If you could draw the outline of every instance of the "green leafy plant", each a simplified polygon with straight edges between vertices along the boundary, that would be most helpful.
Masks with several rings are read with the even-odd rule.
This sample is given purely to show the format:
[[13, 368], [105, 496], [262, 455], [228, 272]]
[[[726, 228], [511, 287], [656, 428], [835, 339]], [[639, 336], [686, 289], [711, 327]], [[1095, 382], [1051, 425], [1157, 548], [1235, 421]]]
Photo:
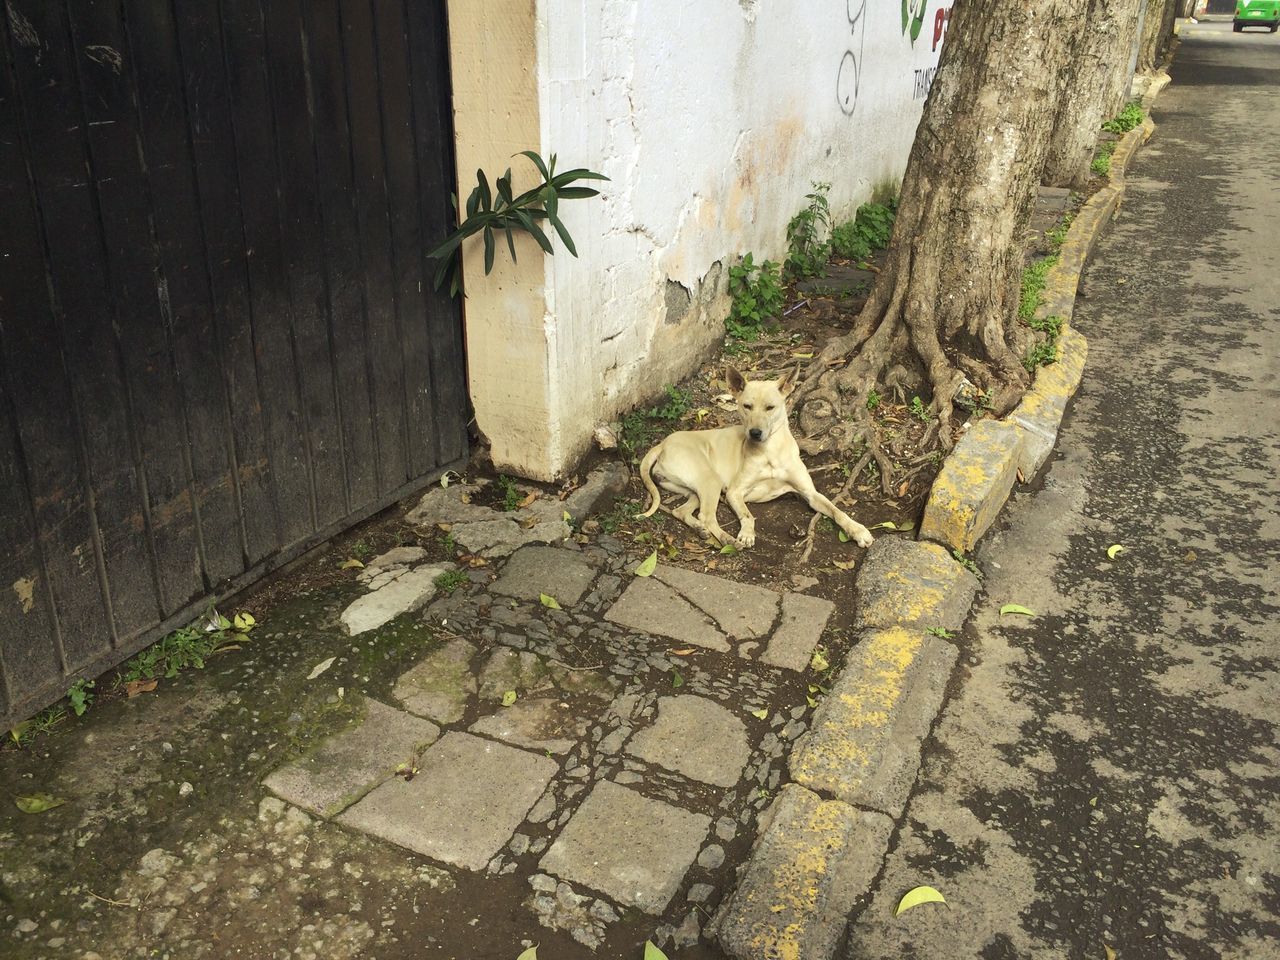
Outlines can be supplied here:
[[1103, 141], [1098, 147], [1094, 158], [1091, 163], [1091, 171], [1095, 174], [1102, 176], [1109, 174], [1112, 156], [1117, 146], [1117, 141]]
[[869, 412], [875, 412], [880, 406], [882, 402], [882, 396], [878, 391], [873, 388], [868, 391], [866, 399], [866, 407]]
[[451, 595], [458, 587], [468, 583], [467, 574], [461, 570], [450, 570], [441, 573], [434, 578], [433, 583], [440, 592]]
[[945, 628], [939, 627], [926, 628], [926, 633], [930, 635], [945, 639], [950, 639], [956, 635]]
[[963, 409], [971, 416], [983, 416], [991, 411], [993, 405], [990, 393], [975, 389], [971, 392], [962, 393], [955, 398], [955, 404]]
[[1145, 114], [1139, 101], [1130, 101], [1117, 116], [1103, 123], [1101, 129], [1114, 134], [1124, 134], [1142, 124], [1145, 119]]
[[932, 416], [927, 404], [918, 396], [913, 396], [908, 408], [911, 415], [921, 422], [926, 423], [930, 421]]
[[518, 508], [523, 496], [512, 477], [501, 475], [497, 478], [497, 484], [502, 495], [502, 507], [505, 512], [512, 512]]
[[119, 682], [124, 684], [163, 677], [171, 679], [188, 668], [203, 669], [206, 660], [218, 651], [235, 648], [247, 641], [249, 632], [257, 625], [251, 614], [240, 612], [230, 619], [211, 609], [205, 617], [188, 626], [174, 631], [126, 662], [119, 677]]
[[788, 224], [786, 231], [789, 252], [785, 264], [787, 274], [794, 279], [821, 275], [830, 257], [831, 245], [827, 238], [831, 228], [831, 220], [827, 193], [831, 187], [829, 183], [815, 182], [811, 193], [806, 195], [806, 206], [793, 217]]
[[729, 292], [732, 299], [729, 316], [725, 322], [727, 333], [732, 340], [747, 342], [756, 340], [767, 319], [776, 317], [782, 309], [784, 295], [779, 264], [767, 260], [756, 266], [753, 255], [748, 252], [737, 265], [729, 268]]
[[503, 233], [513, 262], [517, 260], [514, 233], [520, 231], [529, 234], [547, 254], [554, 254], [554, 249], [541, 224], [543, 220], [549, 221], [567, 250], [576, 257], [576, 248], [570, 235], [559, 217], [560, 200], [584, 199], [596, 196], [600, 192], [592, 188], [570, 185], [583, 180], [608, 181], [608, 177], [582, 167], [555, 174], [557, 157], [552, 154], [548, 165], [536, 151], [527, 150], [519, 152], [535, 165], [542, 182], [517, 196], [513, 195], [511, 168], [495, 181], [496, 193], [482, 169], [476, 171], [477, 182], [465, 204], [465, 219], [442, 243], [428, 253], [427, 257], [440, 261], [433, 282], [438, 290], [446, 279], [450, 279], [450, 293], [455, 295], [462, 290], [459, 248], [468, 237], [480, 233], [483, 239], [485, 275], [490, 273], [494, 265], [498, 232]]
[[888, 246], [896, 216], [897, 200], [891, 197], [886, 203], [870, 202], [862, 204], [856, 212], [854, 220], [839, 224], [832, 231], [831, 246], [834, 253], [843, 258], [858, 261], [866, 260], [874, 251]]
[[1063, 317], [1052, 315], [1047, 317], [1033, 318], [1027, 322], [1030, 328], [1045, 335], [1043, 340], [1033, 346], [1023, 361], [1023, 366], [1032, 373], [1037, 367], [1051, 364], [1057, 361], [1057, 345], [1063, 322]]
[[976, 562], [959, 551], [960, 550], [953, 549], [952, 553], [955, 560], [963, 567], [980, 580], [982, 577], [982, 573]]
[[652, 442], [660, 432], [668, 428], [670, 424], [681, 419], [693, 405], [690, 392], [668, 384], [664, 389], [664, 399], [651, 408], [634, 410], [622, 418], [619, 439], [619, 447], [628, 458], [634, 458], [638, 451]]
[[82, 716], [92, 704], [95, 698], [93, 689], [96, 685], [95, 681], [87, 680], [82, 678], [75, 681], [67, 691], [66, 695], [70, 703], [72, 710], [77, 717]]
[[24, 748], [41, 736], [47, 733], [67, 717], [66, 709], [61, 704], [55, 704], [41, 711], [31, 718], [20, 722], [10, 729], [9, 733], [12, 740], [19, 748]]

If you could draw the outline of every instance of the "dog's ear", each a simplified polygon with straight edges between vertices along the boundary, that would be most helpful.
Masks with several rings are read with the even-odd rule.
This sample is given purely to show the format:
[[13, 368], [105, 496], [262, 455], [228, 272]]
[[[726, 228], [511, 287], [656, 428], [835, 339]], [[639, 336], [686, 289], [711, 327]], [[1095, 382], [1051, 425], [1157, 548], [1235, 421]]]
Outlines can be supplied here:
[[745, 388], [747, 381], [742, 373], [732, 366], [727, 366], [727, 381], [731, 393], [736, 396], [742, 393]]
[[777, 388], [784, 398], [789, 397], [796, 387], [800, 372], [800, 367], [798, 363], [795, 368], [784, 373], [776, 382]]

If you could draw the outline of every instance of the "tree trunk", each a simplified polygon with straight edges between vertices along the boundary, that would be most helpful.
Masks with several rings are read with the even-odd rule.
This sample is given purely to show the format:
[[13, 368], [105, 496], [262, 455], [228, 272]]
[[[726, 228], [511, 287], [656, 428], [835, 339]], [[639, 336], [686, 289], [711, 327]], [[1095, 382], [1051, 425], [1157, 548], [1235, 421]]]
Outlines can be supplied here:
[[1144, 72], [1156, 69], [1161, 62], [1168, 45], [1173, 35], [1173, 28], [1180, 4], [1178, 0], [1148, 0], [1148, 4], [1143, 29], [1143, 35], [1139, 60], [1139, 70]]
[[1087, 16], [1082, 28], [1070, 68], [1063, 72], [1057, 111], [1043, 179], [1044, 183], [1055, 186], [1082, 187], [1089, 179], [1089, 169], [1101, 124], [1120, 111], [1128, 88], [1130, 67], [1142, 0], [1090, 0]]
[[1067, 67], [1080, 5], [1066, 0], [956, 0], [937, 73], [918, 128], [902, 186], [894, 232], [877, 285], [850, 332], [831, 341], [812, 362], [796, 399], [805, 450], [824, 450], [847, 452], [861, 439], [875, 455], [887, 490], [890, 466], [880, 452], [865, 402], [872, 387], [932, 397], [932, 434], [948, 450], [953, 442], [952, 415], [954, 399], [980, 389], [998, 416], [1015, 406], [1030, 380], [1021, 362], [1032, 334], [1017, 321], [1025, 232], [1039, 183], [1053, 122], [1058, 76]]

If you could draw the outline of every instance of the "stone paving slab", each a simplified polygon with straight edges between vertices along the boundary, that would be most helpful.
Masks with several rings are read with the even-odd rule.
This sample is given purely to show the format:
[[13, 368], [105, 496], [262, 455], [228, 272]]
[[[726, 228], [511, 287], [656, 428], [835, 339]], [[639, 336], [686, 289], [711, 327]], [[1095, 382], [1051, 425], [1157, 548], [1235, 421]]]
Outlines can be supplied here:
[[326, 740], [312, 753], [277, 769], [263, 783], [278, 796], [297, 807], [326, 818], [336, 815], [394, 774], [398, 765], [412, 760], [439, 737], [440, 731], [436, 725], [373, 700], [365, 700], [366, 714], [359, 724]]
[[575, 813], [539, 864], [541, 870], [607, 895], [618, 903], [656, 915], [663, 912], [695, 858], [712, 822], [709, 817], [667, 805], [608, 781], [600, 781]]
[[393, 696], [410, 712], [446, 724], [455, 722], [461, 718], [471, 696], [476, 693], [477, 683], [469, 665], [477, 649], [464, 639], [454, 639], [432, 652], [423, 660], [400, 676], [393, 690]]
[[729, 638], [739, 640], [760, 638], [769, 634], [778, 618], [780, 599], [779, 594], [771, 590], [669, 565], [659, 565], [654, 572], [653, 577], [669, 586], [712, 619]]
[[571, 607], [577, 604], [590, 587], [599, 570], [579, 554], [567, 549], [542, 546], [525, 546], [515, 552], [507, 562], [498, 579], [490, 588], [493, 593], [538, 602], [541, 594], [545, 594], [555, 598], [562, 607]]
[[857, 574], [858, 602], [855, 609], [855, 629], [880, 628], [894, 625], [943, 628], [956, 631], [963, 625], [979, 584], [977, 578], [957, 562], [945, 547], [925, 541], [915, 541], [900, 537], [881, 537], [870, 548]]
[[607, 619], [622, 626], [648, 633], [665, 636], [678, 641], [722, 652], [730, 652], [732, 648], [723, 634], [704, 613], [665, 584], [650, 578], [636, 578], [606, 614]]
[[744, 722], [723, 706], [703, 697], [682, 695], [659, 698], [658, 715], [654, 723], [635, 734], [627, 748], [627, 754], [701, 782], [724, 787], [733, 787], [741, 778], [751, 752]]
[[785, 593], [782, 598], [780, 622], [760, 659], [768, 664], [799, 672], [806, 669], [835, 606], [831, 601], [803, 594]]
[[860, 898], [869, 893], [892, 834], [893, 821], [884, 815], [856, 809], [841, 801], [826, 801], [799, 785], [787, 784], [761, 820], [760, 834], [737, 888], [716, 916], [717, 934], [720, 944], [734, 960], [830, 960], [836, 951], [850, 912]]
[[865, 635], [851, 653], [841, 675], [815, 713], [811, 729], [801, 738], [789, 761], [793, 779], [805, 787], [843, 801], [898, 816], [904, 807], [920, 763], [920, 746], [941, 707], [947, 682], [958, 652], [953, 646], [916, 628], [893, 627]]
[[587, 722], [570, 709], [567, 704], [553, 698], [523, 699], [491, 715], [480, 718], [470, 728], [473, 732], [482, 733], [499, 740], [535, 750], [559, 755], [569, 752], [586, 732]]
[[421, 757], [418, 774], [409, 782], [397, 777], [383, 783], [339, 817], [338, 822], [443, 862], [479, 872], [502, 849], [558, 771], [558, 765], [548, 758], [463, 733], [449, 732]]
[[455, 567], [450, 563], [418, 566], [399, 575], [351, 603], [342, 613], [340, 619], [349, 635], [354, 636], [382, 626], [397, 616], [422, 608], [436, 594], [435, 577]]

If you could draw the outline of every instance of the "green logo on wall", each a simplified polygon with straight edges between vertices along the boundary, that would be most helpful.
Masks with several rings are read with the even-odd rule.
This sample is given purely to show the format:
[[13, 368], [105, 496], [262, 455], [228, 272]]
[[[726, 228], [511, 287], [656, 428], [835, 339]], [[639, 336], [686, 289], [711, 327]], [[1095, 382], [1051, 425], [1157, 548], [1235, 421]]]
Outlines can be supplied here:
[[902, 29], [904, 34], [908, 32], [913, 46], [920, 33], [922, 28], [927, 0], [902, 0]]

